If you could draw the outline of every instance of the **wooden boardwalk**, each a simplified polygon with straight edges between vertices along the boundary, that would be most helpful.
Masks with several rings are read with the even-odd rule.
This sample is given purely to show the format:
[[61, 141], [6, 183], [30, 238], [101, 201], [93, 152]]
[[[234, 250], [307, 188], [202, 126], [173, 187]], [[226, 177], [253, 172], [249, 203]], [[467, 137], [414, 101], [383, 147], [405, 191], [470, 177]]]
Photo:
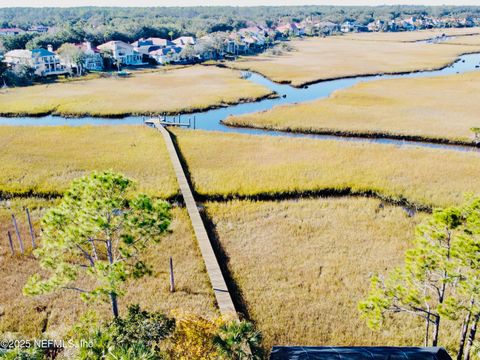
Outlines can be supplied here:
[[177, 179], [193, 228], [206, 268], [216, 299], [220, 311], [222, 315], [238, 318], [233, 302], [222, 273], [206, 230], [195, 201], [192, 191], [188, 182], [169, 132], [160, 124], [154, 124], [163, 136]]

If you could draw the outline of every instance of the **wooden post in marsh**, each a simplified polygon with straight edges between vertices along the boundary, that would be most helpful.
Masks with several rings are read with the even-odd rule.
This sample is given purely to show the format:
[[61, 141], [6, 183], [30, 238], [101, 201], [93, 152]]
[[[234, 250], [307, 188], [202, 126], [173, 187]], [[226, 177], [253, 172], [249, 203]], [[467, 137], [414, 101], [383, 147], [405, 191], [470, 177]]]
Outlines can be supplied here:
[[35, 235], [33, 227], [31, 220], [30, 213], [28, 208], [26, 208], [27, 221], [28, 221], [30, 234], [31, 236], [32, 246], [33, 250], [36, 246], [35, 237]]
[[9, 244], [11, 251], [12, 255], [16, 254], [15, 253], [12, 239], [10, 231], [7, 231], [7, 233]]
[[12, 219], [15, 230], [20, 247], [20, 251], [23, 255], [24, 253], [24, 249], [23, 242], [21, 236], [16, 219], [14, 214], [12, 214]]
[[169, 259], [170, 281], [170, 291], [171, 293], [175, 292], [175, 283], [174, 279], [173, 264], [173, 260], [171, 256]]
[[157, 128], [163, 136], [177, 179], [192, 225], [206, 268], [220, 312], [223, 316], [238, 318], [232, 299], [221, 270], [200, 214], [192, 192], [169, 132], [160, 124], [156, 124]]

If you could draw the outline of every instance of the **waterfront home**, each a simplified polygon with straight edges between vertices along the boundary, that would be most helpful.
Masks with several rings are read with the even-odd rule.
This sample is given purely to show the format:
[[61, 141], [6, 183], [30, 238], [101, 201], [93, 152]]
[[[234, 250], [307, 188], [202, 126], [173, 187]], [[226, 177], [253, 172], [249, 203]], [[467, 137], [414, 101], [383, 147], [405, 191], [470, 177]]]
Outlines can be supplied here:
[[18, 35], [24, 33], [25, 31], [19, 28], [0, 28], [0, 36], [9, 35]]
[[[175, 44], [171, 41], [167, 39], [159, 38], [155, 37], [151, 37], [149, 38], [142, 38], [132, 43], [131, 45], [137, 48], [154, 47], [156, 47], [155, 51], [156, 50], [161, 48], [165, 48], [170, 46], [174, 46]], [[152, 51], [154, 50], [153, 48]]]
[[180, 47], [185, 47], [189, 45], [193, 46], [194, 45], [196, 44], [196, 39], [190, 36], [183, 36], [173, 40], [173, 42], [174, 44]]
[[410, 22], [412, 21], [407, 21], [405, 20], [401, 22], [401, 28], [406, 31], [415, 31], [417, 28], [414, 23]]
[[243, 37], [238, 33], [233, 33], [229, 34], [224, 44], [226, 53], [233, 55], [247, 54], [249, 51], [250, 47], [252, 43], [250, 39], [247, 43], [244, 37]]
[[149, 56], [153, 59], [159, 64], [161, 65], [165, 65], [171, 63], [175, 61], [182, 50], [182, 48], [177, 46], [167, 46], [169, 47], [162, 48], [155, 50], [149, 52]]
[[153, 37], [145, 39], [143, 38], [136, 41], [131, 44], [135, 49], [137, 51], [143, 55], [148, 58], [152, 58], [158, 62], [156, 63], [165, 63], [170, 61], [166, 59], [171, 51], [170, 50], [164, 51], [158, 51], [164, 49], [170, 49], [176, 46], [172, 41], [166, 39], [158, 38], [151, 38]]
[[298, 24], [294, 23], [288, 23], [286, 24], [280, 25], [276, 27], [276, 31], [283, 36], [287, 36], [285, 37], [292, 36], [296, 37], [299, 36], [304, 35], [304, 30], [299, 28]]
[[355, 25], [357, 25], [353, 22], [347, 21], [341, 25], [341, 32], [346, 33], [354, 32], [355, 30]]
[[10, 66], [23, 65], [33, 68], [36, 75], [41, 76], [48, 76], [65, 74], [66, 70], [64, 66], [60, 64], [60, 60], [49, 44], [48, 50], [42, 48], [31, 50], [13, 50], [6, 53], [4, 61]]
[[345, 33], [354, 32], [368, 32], [369, 30], [367, 26], [359, 24], [355, 22], [346, 21], [346, 22], [341, 25], [341, 32]]
[[264, 27], [257, 25], [253, 25], [255, 26], [250, 26], [246, 28], [239, 29], [237, 32], [243, 36], [248, 35], [252, 36], [260, 41], [264, 40], [271, 35], [272, 39], [275, 35], [275, 31], [269, 28]]
[[382, 20], [376, 20], [371, 22], [367, 25], [368, 31], [373, 32], [385, 31], [387, 28], [388, 27], [386, 22]]
[[264, 30], [257, 26], [253, 26], [255, 27], [251, 27], [240, 29], [238, 32], [244, 42], [249, 46], [250, 50], [257, 51], [261, 50], [265, 46], [267, 34]]
[[80, 44], [74, 45], [83, 52], [84, 56], [82, 61], [82, 65], [85, 70], [92, 71], [102, 71], [104, 67], [103, 59], [98, 48], [93, 48], [90, 42], [87, 41]]
[[114, 59], [120, 64], [128, 66], [133, 66], [144, 65], [143, 57], [142, 53], [138, 51], [135, 47], [129, 44], [122, 41], [117, 41], [113, 40], [98, 46], [98, 49], [106, 52]]

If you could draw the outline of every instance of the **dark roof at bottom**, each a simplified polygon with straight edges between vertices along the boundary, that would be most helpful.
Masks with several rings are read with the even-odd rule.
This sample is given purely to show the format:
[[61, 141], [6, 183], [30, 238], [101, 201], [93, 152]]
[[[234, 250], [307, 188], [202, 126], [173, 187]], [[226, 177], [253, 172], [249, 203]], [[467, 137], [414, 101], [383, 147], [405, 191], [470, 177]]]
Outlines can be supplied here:
[[283, 346], [274, 346], [271, 353], [270, 360], [452, 360], [444, 348], [437, 347], [309, 347], [295, 346], [291, 347]]

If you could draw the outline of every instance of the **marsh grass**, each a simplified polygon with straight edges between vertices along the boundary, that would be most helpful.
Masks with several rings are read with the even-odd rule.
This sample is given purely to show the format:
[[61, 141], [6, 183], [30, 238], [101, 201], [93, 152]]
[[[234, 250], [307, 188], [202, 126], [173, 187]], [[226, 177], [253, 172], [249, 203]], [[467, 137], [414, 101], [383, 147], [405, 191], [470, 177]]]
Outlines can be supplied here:
[[155, 130], [142, 126], [111, 126], [53, 127], [12, 127], [2, 126], [0, 130], [0, 161], [2, 168], [0, 175], [0, 192], [18, 194], [32, 193], [45, 196], [62, 194], [72, 180], [94, 170], [106, 170], [114, 169], [137, 181], [138, 191], [161, 197], [172, 197], [178, 193], [178, 187], [162, 137]]
[[480, 103], [475, 95], [480, 91], [480, 72], [472, 72], [464, 74], [430, 78], [407, 78], [383, 80], [360, 83], [350, 88], [338, 91], [328, 98], [300, 104], [279, 106], [268, 111], [228, 118], [224, 123], [235, 126], [243, 126], [301, 132], [335, 133], [340, 132], [353, 135], [360, 134], [383, 134], [389, 136], [413, 136], [425, 139], [458, 141], [470, 143], [474, 141], [474, 134], [469, 129], [480, 126], [480, 121], [477, 115], [480, 111]]
[[448, 44], [465, 45], [480, 46], [480, 35], [475, 35], [471, 36], [458, 36], [448, 40], [444, 43]]
[[[395, 317], [388, 327], [379, 332], [372, 332], [359, 317], [357, 302], [365, 296], [369, 287], [369, 277], [376, 272], [383, 273], [402, 263], [404, 251], [410, 246], [415, 226], [424, 216], [408, 217], [401, 208], [388, 206], [372, 199], [344, 198], [273, 202], [233, 201], [226, 203], [206, 203], [207, 213], [215, 225], [220, 243], [229, 259], [228, 266], [235, 281], [242, 292], [251, 318], [263, 333], [265, 349], [269, 350], [272, 345], [320, 345], [329, 346], [352, 345], [399, 345], [422, 346], [423, 323], [406, 316]], [[442, 335], [441, 345], [450, 348], [456, 344], [456, 337], [449, 333], [452, 324], [445, 323], [445, 331]]]
[[365, 34], [364, 40], [357, 40], [342, 36], [297, 40], [290, 42], [296, 50], [279, 56], [263, 55], [252, 57], [246, 57], [238, 61], [227, 63], [230, 67], [258, 72], [277, 82], [290, 83], [295, 86], [300, 86], [317, 81], [363, 75], [370, 75], [384, 73], [399, 73], [423, 70], [431, 70], [441, 68], [451, 63], [461, 54], [479, 51], [480, 47], [468, 45], [431, 44], [396, 41], [368, 41], [369, 35], [376, 36], [376, 34]]
[[174, 129], [179, 148], [186, 161], [196, 192], [203, 196], [214, 196], [226, 197], [248, 195], [312, 192], [327, 189], [334, 191], [348, 189], [357, 193], [373, 191], [382, 196], [397, 200], [406, 199], [415, 204], [441, 206], [462, 202], [464, 192], [478, 193], [480, 186], [480, 155], [476, 152], [443, 151], [435, 149], [355, 142], [328, 141], [312, 139], [300, 139], [232, 134]]
[[8, 89], [0, 91], [0, 114], [11, 116], [28, 115], [40, 115], [52, 113], [69, 116], [98, 116], [115, 117], [133, 114], [143, 115], [185, 112], [245, 101], [253, 101], [271, 94], [270, 90], [262, 86], [241, 79], [237, 71], [203, 66], [194, 66], [169, 70], [154, 70], [133, 72], [129, 78], [110, 77], [26, 87]]
[[364, 33], [352, 33], [345, 35], [345, 38], [357, 40], [372, 41], [408, 42], [425, 40], [440, 36], [444, 34], [450, 36], [455, 36], [455, 38], [464, 38], [473, 34], [480, 34], [480, 27], [473, 27], [471, 28], [449, 28], [435, 29], [400, 32], [386, 32]]
[[[0, 202], [0, 277], [2, 281], [2, 290], [0, 294], [0, 332], [5, 334], [10, 333], [20, 336], [40, 336], [45, 330], [47, 334], [62, 336], [77, 319], [88, 309], [96, 308], [101, 317], [107, 318], [111, 316], [108, 304], [88, 305], [81, 301], [77, 293], [65, 291], [38, 297], [27, 297], [22, 294], [22, 289], [29, 276], [36, 272], [42, 271], [31, 254], [28, 227], [25, 216], [25, 207], [29, 207], [37, 234], [40, 232], [39, 220], [48, 207], [54, 205], [53, 201], [38, 199], [14, 199]], [[121, 312], [125, 311], [127, 304], [139, 303], [143, 308], [154, 311], [170, 312], [177, 309], [206, 316], [218, 315], [214, 298], [201, 256], [196, 243], [186, 210], [181, 208], [173, 208], [173, 222], [171, 228], [172, 232], [163, 238], [160, 243], [151, 247], [144, 258], [153, 269], [153, 275], [128, 284], [126, 296], [120, 300]], [[6, 240], [6, 230], [14, 231], [10, 217], [12, 213], [16, 214], [27, 251], [26, 255], [17, 254], [12, 256]], [[177, 291], [173, 294], [169, 292], [168, 268], [170, 255], [174, 260], [174, 269]], [[88, 286], [88, 281], [84, 279], [81, 283]]]

